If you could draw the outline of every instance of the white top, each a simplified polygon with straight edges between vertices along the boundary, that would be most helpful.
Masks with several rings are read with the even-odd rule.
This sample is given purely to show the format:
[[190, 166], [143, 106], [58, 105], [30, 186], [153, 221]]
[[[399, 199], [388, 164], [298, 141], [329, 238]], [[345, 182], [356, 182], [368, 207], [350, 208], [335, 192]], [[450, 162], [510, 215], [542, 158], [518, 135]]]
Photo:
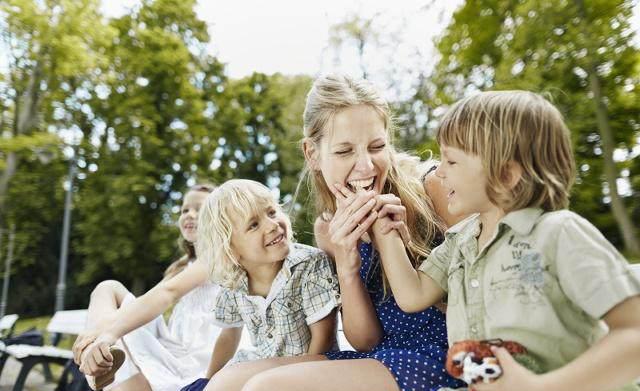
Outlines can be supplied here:
[[[214, 315], [211, 311], [211, 305], [220, 287], [211, 283], [205, 283], [182, 297], [175, 306], [168, 325], [161, 316], [126, 335], [118, 342], [126, 347], [127, 359], [121, 369], [117, 372], [115, 382], [105, 389], [110, 389], [141, 371], [154, 391], [175, 391], [205, 375], [215, 341], [221, 329], [213, 324]], [[123, 307], [136, 298], [130, 293], [123, 302]]]

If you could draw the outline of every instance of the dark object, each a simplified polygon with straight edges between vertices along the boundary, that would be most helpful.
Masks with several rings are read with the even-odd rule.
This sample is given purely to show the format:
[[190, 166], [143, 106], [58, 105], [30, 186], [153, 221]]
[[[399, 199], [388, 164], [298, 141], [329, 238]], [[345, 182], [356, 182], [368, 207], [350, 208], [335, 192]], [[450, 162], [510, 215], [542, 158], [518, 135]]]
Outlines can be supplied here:
[[208, 383], [210, 379], [206, 378], [202, 378], [198, 379], [192, 383], [182, 388], [180, 391], [201, 391], [205, 388]]
[[10, 337], [5, 338], [1, 340], [6, 346], [17, 344], [23, 344], [37, 346], [43, 346], [43, 333], [34, 327], [18, 335]]
[[55, 391], [92, 391], [88, 384], [84, 374], [80, 371], [78, 366], [73, 360], [69, 360], [65, 366]]
[[[18, 335], [1, 339], [0, 340], [0, 344], [5, 344], [0, 351], [0, 376], [9, 356], [8, 352], [6, 350], [6, 346], [22, 344], [36, 346], [43, 346], [43, 333], [34, 327]], [[49, 367], [45, 364], [43, 368], [45, 375], [51, 377], [51, 373]]]

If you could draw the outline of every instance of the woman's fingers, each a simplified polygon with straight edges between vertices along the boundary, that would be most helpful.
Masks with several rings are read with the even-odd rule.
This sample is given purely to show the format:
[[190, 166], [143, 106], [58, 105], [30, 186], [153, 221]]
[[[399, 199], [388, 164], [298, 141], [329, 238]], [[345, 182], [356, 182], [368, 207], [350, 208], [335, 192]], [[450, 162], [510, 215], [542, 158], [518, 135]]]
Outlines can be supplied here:
[[359, 224], [357, 226], [347, 237], [347, 240], [350, 242], [356, 243], [369, 229], [377, 219], [378, 215], [376, 211], [371, 211], [371, 213]]
[[375, 199], [370, 199], [363, 204], [352, 214], [338, 221], [332, 222], [333, 231], [332, 236], [334, 240], [339, 240], [349, 235], [355, 230], [357, 226], [361, 224], [367, 215], [372, 211], [375, 204]]

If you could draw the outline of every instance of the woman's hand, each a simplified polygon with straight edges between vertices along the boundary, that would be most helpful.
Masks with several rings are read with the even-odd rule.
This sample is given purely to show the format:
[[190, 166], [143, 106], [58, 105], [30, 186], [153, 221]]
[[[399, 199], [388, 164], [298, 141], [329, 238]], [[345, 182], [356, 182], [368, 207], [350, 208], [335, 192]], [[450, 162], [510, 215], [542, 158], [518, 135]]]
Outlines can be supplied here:
[[370, 191], [365, 191], [354, 193], [341, 184], [336, 184], [331, 189], [336, 199], [337, 209], [328, 226], [330, 248], [334, 253], [338, 275], [358, 274], [361, 261], [358, 249], [358, 243], [361, 237], [366, 233], [377, 218], [378, 214], [374, 209], [376, 204], [375, 193]]

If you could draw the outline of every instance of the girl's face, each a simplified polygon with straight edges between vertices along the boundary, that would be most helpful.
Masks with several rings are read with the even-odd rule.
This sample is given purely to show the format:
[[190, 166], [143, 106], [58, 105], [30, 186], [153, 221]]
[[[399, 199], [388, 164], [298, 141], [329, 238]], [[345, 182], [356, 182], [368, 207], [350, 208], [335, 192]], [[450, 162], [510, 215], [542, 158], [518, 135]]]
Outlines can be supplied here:
[[390, 166], [390, 158], [387, 146], [387, 138], [388, 134], [380, 115], [371, 107], [364, 105], [359, 105], [344, 109], [334, 116], [331, 127], [321, 141], [319, 150], [314, 151], [311, 161], [311, 168], [320, 170], [327, 185], [331, 188], [334, 184], [339, 183], [349, 188], [354, 192], [361, 189], [374, 191], [379, 194], [382, 190], [387, 178], [387, 173]]
[[479, 156], [465, 152], [460, 149], [442, 144], [440, 147], [442, 161], [436, 170], [436, 174], [442, 181], [443, 187], [447, 190], [448, 208], [448, 212], [453, 215], [465, 216], [475, 213], [485, 214], [492, 211], [498, 207], [490, 201], [486, 191], [487, 176], [483, 167], [482, 162]]
[[262, 203], [257, 207], [258, 213], [244, 218], [238, 214], [230, 214], [233, 227], [233, 232], [231, 238], [231, 246], [234, 251], [239, 263], [247, 270], [255, 266], [275, 263], [284, 260], [289, 252], [290, 223], [288, 218], [281, 208], [272, 201]]
[[198, 212], [209, 193], [202, 191], [188, 191], [184, 197], [178, 222], [181, 235], [189, 242], [194, 243], [197, 237], [197, 228]]

